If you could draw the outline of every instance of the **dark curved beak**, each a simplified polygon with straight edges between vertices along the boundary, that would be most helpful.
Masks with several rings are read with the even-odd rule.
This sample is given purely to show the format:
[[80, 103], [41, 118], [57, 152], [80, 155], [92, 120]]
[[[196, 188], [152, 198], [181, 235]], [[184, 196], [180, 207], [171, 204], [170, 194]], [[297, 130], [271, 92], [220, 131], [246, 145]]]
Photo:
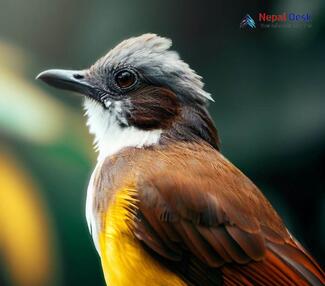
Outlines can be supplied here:
[[40, 79], [46, 83], [52, 86], [62, 89], [74, 91], [80, 93], [87, 95], [91, 95], [94, 88], [87, 80], [85, 76], [86, 71], [65, 70], [57, 69], [52, 69], [41, 72], [35, 79]]

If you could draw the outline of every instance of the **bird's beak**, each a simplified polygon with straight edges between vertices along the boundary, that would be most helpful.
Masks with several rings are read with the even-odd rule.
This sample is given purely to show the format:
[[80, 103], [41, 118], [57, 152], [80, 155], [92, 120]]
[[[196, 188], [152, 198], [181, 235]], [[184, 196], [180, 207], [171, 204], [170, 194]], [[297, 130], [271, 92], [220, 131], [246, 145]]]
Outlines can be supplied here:
[[46, 83], [52, 86], [62, 89], [74, 91], [83, 94], [87, 95], [91, 95], [94, 88], [87, 80], [85, 76], [85, 71], [66, 70], [56, 69], [50, 69], [52, 70], [47, 70], [40, 73], [35, 79], [40, 79]]

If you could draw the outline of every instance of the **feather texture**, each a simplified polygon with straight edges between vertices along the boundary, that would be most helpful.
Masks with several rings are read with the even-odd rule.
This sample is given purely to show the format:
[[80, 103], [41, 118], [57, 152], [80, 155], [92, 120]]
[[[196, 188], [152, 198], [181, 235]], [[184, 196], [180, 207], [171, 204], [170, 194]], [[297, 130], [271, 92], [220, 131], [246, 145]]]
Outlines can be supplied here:
[[[132, 226], [130, 230], [135, 238], [142, 243], [144, 251], [163, 267], [176, 274], [188, 285], [271, 285], [322, 285], [324, 281], [324, 274], [318, 265], [310, 256], [291, 236], [280, 218], [270, 204], [254, 184], [215, 149], [206, 144], [188, 143], [175, 143], [171, 144], [140, 149], [127, 149], [105, 161], [95, 184], [98, 186], [95, 198], [96, 212], [110, 212], [110, 201], [114, 198], [116, 191], [124, 186], [133, 185], [136, 193], [135, 214]], [[128, 252], [120, 253], [127, 260]], [[119, 174], [108, 179], [109, 174]], [[103, 197], [110, 198], [103, 204]]]

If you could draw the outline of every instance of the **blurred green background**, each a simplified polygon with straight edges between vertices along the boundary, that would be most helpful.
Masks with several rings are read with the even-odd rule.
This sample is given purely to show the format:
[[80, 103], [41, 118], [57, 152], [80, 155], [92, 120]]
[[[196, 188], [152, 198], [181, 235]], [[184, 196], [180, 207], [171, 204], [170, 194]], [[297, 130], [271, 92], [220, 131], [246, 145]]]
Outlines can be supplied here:
[[[0, 248], [0, 285], [104, 285], [99, 260], [87, 229], [84, 210], [87, 183], [96, 159], [91, 138], [86, 129], [80, 97], [48, 87], [33, 79], [40, 71], [50, 68], [85, 68], [118, 42], [130, 36], [153, 32], [173, 39], [174, 47], [188, 63], [204, 77], [206, 88], [217, 101], [209, 107], [221, 136], [223, 153], [252, 179], [263, 191], [284, 219], [289, 229], [324, 266], [324, 250], [325, 232], [325, 77], [325, 2], [321, 0], [296, 1], [292, 0], [274, 1], [209, 1], [157, 1], [141, 0], [137, 1], [33, 0], [0, 0]], [[253, 18], [258, 12], [277, 13], [287, 12], [312, 13], [312, 28], [274, 29], [247, 31], [238, 29], [241, 20], [248, 12]]]

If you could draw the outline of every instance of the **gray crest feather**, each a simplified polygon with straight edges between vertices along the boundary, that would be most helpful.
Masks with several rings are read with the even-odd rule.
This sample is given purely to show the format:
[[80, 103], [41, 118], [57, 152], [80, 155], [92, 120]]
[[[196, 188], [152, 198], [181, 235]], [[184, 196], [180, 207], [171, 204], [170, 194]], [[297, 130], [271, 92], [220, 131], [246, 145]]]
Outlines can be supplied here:
[[180, 99], [186, 101], [193, 100], [197, 102], [204, 103], [208, 100], [213, 100], [211, 96], [208, 92], [204, 91], [203, 86], [202, 78], [191, 69], [188, 64], [181, 60], [177, 52], [168, 49], [172, 46], [172, 40], [153, 34], [144, 34], [137, 37], [133, 37], [123, 41], [110, 51], [97, 64], [109, 64], [114, 68], [121, 66], [132, 66], [139, 70], [147, 80], [155, 84], [168, 87], [176, 93]]

